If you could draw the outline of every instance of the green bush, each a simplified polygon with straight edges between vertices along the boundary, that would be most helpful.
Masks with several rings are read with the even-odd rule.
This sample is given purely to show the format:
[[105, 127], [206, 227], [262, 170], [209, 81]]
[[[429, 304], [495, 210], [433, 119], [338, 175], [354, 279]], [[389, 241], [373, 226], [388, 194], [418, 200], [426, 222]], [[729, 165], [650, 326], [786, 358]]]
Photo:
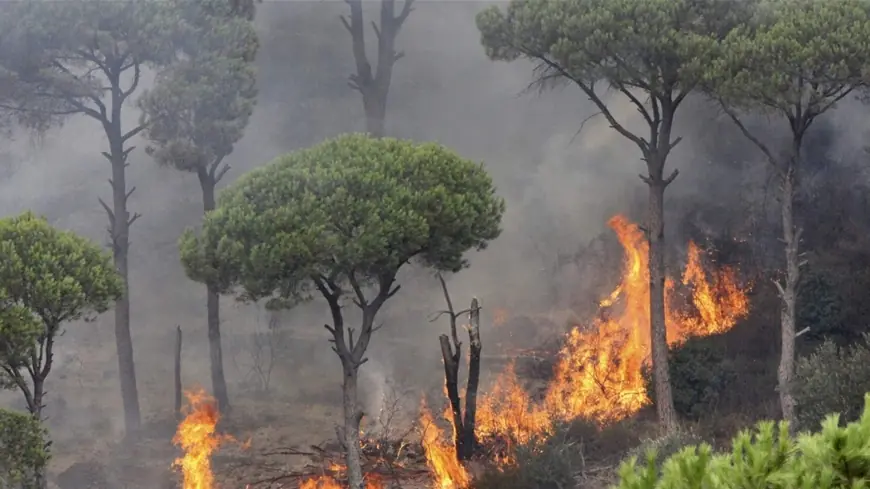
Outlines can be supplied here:
[[[727, 356], [715, 337], [693, 337], [668, 351], [671, 384], [675, 408], [680, 416], [690, 419], [697, 420], [716, 406], [725, 390], [736, 380], [736, 368]], [[643, 372], [648, 396], [655, 403], [654, 378], [648, 365]]]
[[707, 444], [687, 447], [667, 459], [659, 472], [653, 452], [645, 464], [637, 465], [637, 457], [632, 457], [620, 467], [618, 489], [848, 489], [866, 488], [870, 477], [870, 395], [866, 395], [864, 410], [860, 420], [841, 426], [838, 414], [828, 415], [819, 433], [804, 433], [796, 437], [790, 436], [787, 423], [761, 422], [755, 430], [742, 432], [734, 439], [730, 453], [717, 453]]
[[513, 461], [509, 466], [489, 470], [475, 479], [472, 485], [473, 489], [572, 489], [576, 486], [575, 473], [581, 453], [581, 446], [569, 438], [567, 426], [555, 430], [552, 436], [535, 438], [528, 443], [516, 446]]
[[864, 334], [863, 342], [842, 348], [832, 341], [827, 340], [812, 354], [797, 361], [794, 388], [799, 426], [803, 429], [815, 428], [826, 415], [833, 412], [840, 413], [842, 422], [850, 422], [859, 418], [862, 412], [864, 396], [870, 389], [870, 347], [870, 334]]
[[46, 442], [47, 434], [42, 424], [29, 414], [0, 409], [0, 489], [38, 489], [40, 484], [39, 479], [43, 474], [49, 458]]
[[797, 323], [803, 326], [810, 326], [812, 335], [821, 336], [842, 330], [845, 312], [842, 299], [836, 288], [824, 274], [812, 272], [802, 279], [797, 310]]
[[667, 434], [658, 438], [644, 440], [639, 445], [628, 452], [628, 459], [633, 457], [639, 459], [644, 460], [655, 465], [657, 471], [660, 471], [665, 460], [666, 460], [686, 447], [695, 446], [704, 441], [696, 434], [690, 431], [685, 431], [681, 430], [673, 433]]

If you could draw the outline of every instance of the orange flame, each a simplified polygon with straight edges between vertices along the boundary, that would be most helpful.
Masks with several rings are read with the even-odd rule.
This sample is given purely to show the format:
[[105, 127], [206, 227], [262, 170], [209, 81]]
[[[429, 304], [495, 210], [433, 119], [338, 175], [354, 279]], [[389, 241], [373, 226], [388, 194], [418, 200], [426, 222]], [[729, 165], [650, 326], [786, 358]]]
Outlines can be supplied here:
[[[541, 402], [535, 402], [522, 387], [511, 364], [499, 377], [492, 392], [480, 399], [477, 417], [477, 432], [480, 437], [504, 435], [517, 442], [524, 442], [534, 435], [548, 432], [554, 421], [586, 418], [602, 423], [613, 422], [631, 415], [649, 403], [642, 374], [642, 368], [650, 353], [648, 245], [642, 230], [623, 216], [615, 216], [609, 222], [624, 249], [624, 269], [622, 281], [600, 304], [602, 314], [587, 328], [576, 327], [569, 333], [552, 381]], [[675, 345], [692, 336], [704, 336], [727, 331], [740, 319], [748, 314], [749, 304], [746, 292], [739, 284], [734, 270], [726, 267], [707, 273], [702, 264], [701, 250], [693, 243], [689, 243], [687, 267], [682, 278], [683, 285], [692, 287], [691, 303], [696, 311], [687, 311], [677, 301], [672, 278], [666, 281], [666, 319], [668, 344]], [[619, 304], [622, 310], [609, 311]]]
[[[455, 448], [452, 444], [443, 441], [444, 437], [442, 432], [435, 423], [431, 413], [423, 401], [420, 413], [420, 425], [423, 429], [422, 438], [422, 443], [425, 453], [427, 464], [434, 479], [433, 489], [462, 489], [468, 487], [471, 481], [471, 476], [458, 460]], [[445, 415], [448, 419], [452, 419], [449, 415]]]
[[214, 432], [220, 416], [214, 399], [202, 390], [184, 392], [188, 400], [187, 415], [179, 425], [172, 442], [183, 450], [184, 455], [174, 461], [173, 467], [180, 467], [183, 475], [183, 489], [212, 489], [214, 485], [214, 478], [211, 468], [211, 454], [220, 444], [222, 437]]

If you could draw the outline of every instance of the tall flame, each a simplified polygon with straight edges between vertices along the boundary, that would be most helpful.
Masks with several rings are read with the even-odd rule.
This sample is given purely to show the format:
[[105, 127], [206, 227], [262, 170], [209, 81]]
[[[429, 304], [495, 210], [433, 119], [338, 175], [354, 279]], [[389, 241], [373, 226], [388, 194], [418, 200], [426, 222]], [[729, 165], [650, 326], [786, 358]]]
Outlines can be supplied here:
[[[420, 416], [420, 425], [423, 431], [422, 436], [422, 443], [425, 453], [427, 465], [434, 479], [433, 489], [461, 489], [467, 487], [471, 481], [471, 477], [462, 464], [458, 461], [455, 448], [452, 444], [444, 442], [441, 430], [437, 426], [433, 417], [424, 402], [421, 407]], [[449, 415], [444, 417], [452, 419]]]
[[[480, 437], [506, 435], [519, 442], [548, 431], [555, 420], [568, 420], [581, 417], [604, 423], [613, 422], [631, 415], [649, 403], [641, 370], [650, 353], [648, 245], [643, 232], [626, 218], [618, 215], [608, 221], [624, 249], [624, 270], [621, 282], [601, 303], [602, 313], [588, 328], [576, 326], [568, 335], [555, 370], [555, 375], [541, 402], [535, 402], [522, 387], [511, 364], [497, 379], [494, 389], [480, 399], [477, 417], [477, 432]], [[748, 313], [749, 305], [745, 290], [740, 287], [734, 270], [726, 267], [707, 273], [704, 268], [700, 249], [690, 241], [688, 249], [688, 261], [681, 283], [692, 288], [691, 301], [696, 311], [687, 312], [677, 301], [674, 279], [666, 280], [666, 322], [668, 344], [675, 345], [692, 336], [704, 336], [726, 331]]]
[[173, 466], [180, 467], [183, 475], [183, 489], [212, 489], [214, 485], [214, 478], [211, 468], [211, 454], [220, 445], [221, 437], [216, 434], [216, 426], [220, 416], [214, 399], [202, 390], [184, 392], [188, 400], [187, 416], [179, 425], [172, 442], [183, 450], [184, 455], [174, 461]]

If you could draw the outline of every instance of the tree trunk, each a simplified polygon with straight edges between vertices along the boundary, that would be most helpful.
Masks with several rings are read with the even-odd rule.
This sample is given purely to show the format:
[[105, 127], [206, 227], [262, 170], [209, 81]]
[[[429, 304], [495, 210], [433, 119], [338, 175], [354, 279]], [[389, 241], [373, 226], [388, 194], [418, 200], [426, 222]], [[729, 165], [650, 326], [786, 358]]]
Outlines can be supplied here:
[[442, 333], [439, 338], [445, 374], [445, 385], [448, 399], [450, 403], [452, 415], [452, 421], [454, 432], [454, 444], [457, 456], [461, 460], [462, 455], [465, 451], [463, 450], [464, 434], [465, 431], [462, 416], [461, 399], [460, 400], [458, 381], [459, 375], [459, 361], [461, 357], [461, 345], [455, 345], [455, 352], [450, 342], [448, 335]]
[[668, 363], [668, 352], [665, 309], [665, 272], [664, 255], [665, 247], [664, 224], [664, 191], [667, 184], [661, 176], [661, 172], [657, 175], [651, 173], [648, 182], [649, 187], [648, 228], [649, 251], [650, 309], [650, 319], [652, 359], [655, 381], [657, 415], [662, 426], [669, 434], [677, 429], [677, 417], [673, 402]]
[[182, 418], [181, 408], [182, 410], [182, 392], [181, 363], [182, 341], [182, 331], [179, 325], [176, 328], [176, 335], [175, 356], [174, 360], [175, 366], [174, 391], [175, 389], [175, 410], [176, 420], [180, 421]]
[[387, 96], [386, 92], [383, 94], [378, 93], [378, 87], [374, 87], [371, 91], [375, 93], [363, 92], [364, 106], [366, 121], [366, 132], [374, 137], [383, 137], [385, 133], [386, 100]]
[[351, 12], [349, 21], [342, 16], [342, 21], [352, 37], [352, 47], [357, 72], [350, 77], [350, 85], [362, 94], [366, 123], [366, 131], [373, 137], [383, 137], [385, 133], [385, 122], [387, 103], [393, 69], [396, 61], [403, 55], [395, 51], [395, 40], [404, 22], [412, 10], [413, 0], [406, 0], [401, 11], [397, 15], [395, 11], [395, 0], [381, 0], [380, 22], [377, 27], [373, 22], [377, 40], [377, 66], [373, 72], [371, 64], [366, 53], [362, 0], [348, 0]]
[[[231, 409], [228, 395], [228, 391], [223, 368], [220, 323], [220, 298], [217, 288], [211, 284], [207, 284], [207, 322], [210, 356], [211, 375], [214, 395], [218, 404], [219, 410], [223, 413], [228, 413]], [[216, 181], [202, 168], [198, 174], [202, 190], [204, 214], [216, 208], [215, 192]]]
[[363, 414], [358, 405], [358, 367], [349, 362], [342, 359], [344, 377], [343, 388], [344, 434], [345, 438], [344, 442], [347, 456], [346, 462], [347, 466], [348, 484], [350, 489], [364, 489], [364, 477], [362, 471], [361, 462], [360, 439], [359, 434], [361, 421]]
[[129, 227], [138, 215], [131, 217], [128, 211], [127, 202], [132, 190], [128, 191], [126, 184], [127, 155], [130, 151], [125, 151], [121, 125], [121, 94], [117, 84], [113, 83], [112, 96], [113, 100], [112, 115], [106, 130], [110, 146], [109, 158], [112, 166], [112, 207], [109, 215], [114, 264], [122, 279], [125, 291], [115, 306], [115, 335], [119, 366], [120, 381], [124, 408], [126, 435], [134, 438], [140, 430], [140, 412], [130, 322], [130, 298], [128, 260], [129, 248]]
[[792, 429], [796, 429], [795, 410], [795, 402], [792, 391], [792, 383], [795, 367], [796, 307], [798, 282], [800, 277], [799, 248], [800, 233], [797, 229], [794, 220], [793, 208], [795, 189], [795, 169], [793, 164], [785, 173], [782, 179], [781, 207], [786, 266], [785, 286], [777, 285], [782, 300], [781, 321], [781, 356], [778, 371], [778, 385], [783, 419], [789, 422]]
[[464, 420], [461, 447], [463, 451], [459, 453], [459, 460], [469, 460], [475, 452], [477, 441], [475, 432], [476, 426], [476, 404], [480, 375], [480, 364], [482, 345], [480, 338], [480, 309], [478, 299], [473, 297], [470, 308], [470, 318], [469, 337], [470, 341], [469, 356], [469, 374], [466, 389], [465, 416]]

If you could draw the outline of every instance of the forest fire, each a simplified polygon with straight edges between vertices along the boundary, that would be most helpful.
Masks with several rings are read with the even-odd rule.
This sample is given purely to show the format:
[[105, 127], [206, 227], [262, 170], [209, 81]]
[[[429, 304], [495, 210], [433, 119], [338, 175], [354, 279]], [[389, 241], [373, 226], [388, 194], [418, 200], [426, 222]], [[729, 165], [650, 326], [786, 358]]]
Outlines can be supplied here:
[[[434, 480], [433, 489], [458, 489], [467, 487], [471, 480], [471, 476], [462, 464], [458, 461], [454, 445], [443, 441], [442, 433], [435, 423], [434, 418], [423, 402], [420, 415], [420, 425], [423, 431], [421, 440], [426, 456], [427, 465]], [[450, 418], [449, 412], [445, 417]]]
[[220, 417], [214, 399], [202, 390], [185, 392], [188, 402], [187, 415], [181, 422], [172, 441], [184, 451], [183, 456], [175, 460], [173, 466], [181, 468], [183, 479], [183, 489], [212, 489], [214, 485], [214, 478], [211, 468], [211, 454], [220, 445], [222, 437], [216, 434], [216, 426]]
[[[625, 267], [621, 282], [609, 296], [601, 302], [602, 314], [588, 327], [577, 326], [569, 333], [553, 378], [542, 401], [537, 403], [522, 387], [511, 364], [498, 378], [492, 391], [481, 397], [478, 408], [477, 431], [479, 437], [505, 436], [520, 443], [538, 434], [546, 433], [554, 421], [586, 418], [604, 424], [624, 418], [636, 412], [649, 402], [641, 370], [650, 353], [648, 253], [648, 245], [641, 229], [622, 216], [615, 216], [609, 222], [624, 249]], [[728, 267], [706, 272], [703, 266], [701, 252], [694, 243], [689, 243], [686, 269], [682, 278], [683, 285], [691, 287], [691, 308], [682, 307], [675, 292], [674, 279], [667, 279], [666, 291], [668, 342], [673, 346], [692, 336], [705, 336], [726, 331], [748, 313], [749, 305], [745, 290], [738, 283], [735, 271]]]

